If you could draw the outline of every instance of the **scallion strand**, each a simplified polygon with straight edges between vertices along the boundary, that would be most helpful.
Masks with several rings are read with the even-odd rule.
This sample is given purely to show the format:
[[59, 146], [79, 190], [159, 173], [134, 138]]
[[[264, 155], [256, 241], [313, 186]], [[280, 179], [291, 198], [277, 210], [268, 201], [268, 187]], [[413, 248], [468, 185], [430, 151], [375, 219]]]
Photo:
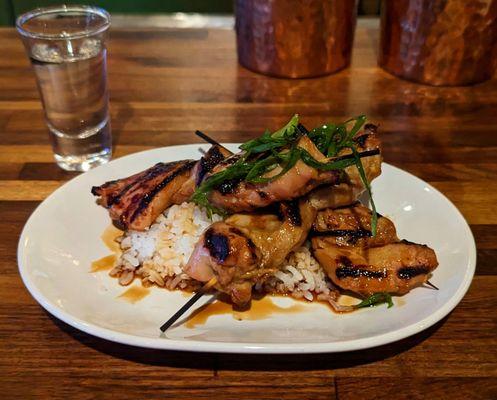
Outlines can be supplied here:
[[363, 166], [362, 161], [358, 152], [354, 146], [349, 146], [352, 151], [356, 162], [356, 166], [363, 184], [368, 193], [370, 199], [372, 211], [371, 224], [371, 229], [373, 238], [376, 234], [377, 226], [377, 221], [378, 217], [376, 207], [373, 198], [371, 186], [368, 180]]
[[389, 293], [385, 292], [379, 292], [371, 295], [365, 299], [363, 300], [358, 304], [353, 307], [357, 309], [368, 307], [373, 307], [382, 304], [386, 303], [388, 304], [388, 308], [390, 308], [394, 305], [393, 302], [392, 297]]

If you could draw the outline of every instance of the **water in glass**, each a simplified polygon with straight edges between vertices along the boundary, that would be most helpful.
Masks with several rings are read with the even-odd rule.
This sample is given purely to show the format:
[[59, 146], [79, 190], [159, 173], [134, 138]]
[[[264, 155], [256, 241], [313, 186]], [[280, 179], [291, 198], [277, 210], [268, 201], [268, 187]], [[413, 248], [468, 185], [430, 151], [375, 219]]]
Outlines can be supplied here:
[[[106, 82], [106, 50], [97, 39], [89, 38], [79, 42], [77, 47], [63, 51], [44, 43], [34, 45], [31, 54], [31, 60], [37, 79], [56, 160], [66, 169], [89, 169], [95, 164], [100, 164], [102, 159], [109, 159], [111, 152], [111, 139]], [[68, 40], [67, 45], [71, 46], [72, 42]]]

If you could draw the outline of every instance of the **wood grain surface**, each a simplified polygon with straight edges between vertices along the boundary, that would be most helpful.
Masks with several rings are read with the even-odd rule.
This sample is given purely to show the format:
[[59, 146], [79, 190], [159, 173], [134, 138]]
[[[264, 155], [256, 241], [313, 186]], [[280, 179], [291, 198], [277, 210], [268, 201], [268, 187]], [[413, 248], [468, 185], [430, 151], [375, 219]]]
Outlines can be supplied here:
[[478, 248], [478, 264], [475, 278], [466, 297], [450, 315], [428, 330], [396, 343], [369, 350], [338, 354], [274, 356], [199, 354], [138, 349], [101, 340], [78, 331], [48, 315], [26, 291], [17, 272], [16, 245], [24, 223], [41, 200], [75, 174], [63, 172], [53, 164], [35, 82], [20, 41], [12, 29], [0, 29], [0, 255], [0, 398], [5, 399], [47, 398], [52, 399], [176, 398], [245, 399], [422, 399], [426, 398], [497, 399], [497, 188], [497, 81], [491, 81], [477, 86], [460, 88], [433, 88], [400, 80], [377, 68], [378, 20], [359, 20], [351, 67], [332, 76], [309, 80], [286, 80], [264, 77], [237, 66], [234, 32], [218, 30], [112, 30], [109, 46], [109, 73], [115, 157], [158, 146], [197, 142], [192, 132], [199, 128], [222, 141], [244, 141], [265, 129], [278, 127], [297, 111], [308, 126], [327, 119], [341, 119], [363, 113], [380, 125], [386, 161], [407, 170], [441, 189], [465, 215], [474, 233]]

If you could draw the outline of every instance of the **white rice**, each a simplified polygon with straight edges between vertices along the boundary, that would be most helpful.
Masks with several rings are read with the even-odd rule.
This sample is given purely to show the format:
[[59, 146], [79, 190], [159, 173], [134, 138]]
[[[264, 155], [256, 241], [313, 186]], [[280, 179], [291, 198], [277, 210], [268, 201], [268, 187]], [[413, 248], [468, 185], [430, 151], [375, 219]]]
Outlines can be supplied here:
[[[185, 202], [180, 205], [174, 205], [165, 211], [148, 230], [143, 232], [129, 231], [119, 239], [122, 252], [115, 268], [111, 272], [111, 276], [118, 276], [121, 284], [129, 284], [135, 276], [140, 277], [144, 283], [153, 284], [170, 289], [176, 289], [195, 288], [198, 283], [188, 277], [183, 270], [200, 236], [207, 227], [214, 222], [221, 220], [221, 217], [214, 215], [212, 221], [205, 212], [194, 204]], [[291, 295], [296, 298], [312, 301], [316, 299], [332, 301], [336, 299], [337, 292], [312, 254], [308, 243], [293, 252], [287, 257], [284, 267], [271, 276], [262, 284], [256, 285], [255, 290], [264, 293]]]
[[300, 299], [304, 298], [309, 301], [318, 300], [328, 301], [336, 299], [338, 294], [335, 288], [327, 278], [323, 270], [317, 261], [312, 255], [309, 249], [309, 242], [305, 245], [290, 253], [285, 262], [285, 265], [263, 284], [256, 287], [257, 290], [269, 293], [285, 294]]

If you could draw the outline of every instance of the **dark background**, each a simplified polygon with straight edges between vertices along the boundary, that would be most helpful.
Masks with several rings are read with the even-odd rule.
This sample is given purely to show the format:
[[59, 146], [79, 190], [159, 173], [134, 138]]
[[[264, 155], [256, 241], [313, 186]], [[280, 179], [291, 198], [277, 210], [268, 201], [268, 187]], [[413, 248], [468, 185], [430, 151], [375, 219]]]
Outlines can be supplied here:
[[[231, 14], [233, 11], [233, 0], [109, 0], [95, 1], [73, 0], [0, 0], [0, 25], [13, 25], [16, 17], [26, 11], [39, 7], [51, 5], [68, 4], [84, 4], [95, 5], [103, 8], [112, 13], [125, 14], [154, 14], [179, 12], [192, 13]], [[379, 6], [380, 0], [360, 0], [358, 11], [360, 15], [374, 15], [379, 13]]]

